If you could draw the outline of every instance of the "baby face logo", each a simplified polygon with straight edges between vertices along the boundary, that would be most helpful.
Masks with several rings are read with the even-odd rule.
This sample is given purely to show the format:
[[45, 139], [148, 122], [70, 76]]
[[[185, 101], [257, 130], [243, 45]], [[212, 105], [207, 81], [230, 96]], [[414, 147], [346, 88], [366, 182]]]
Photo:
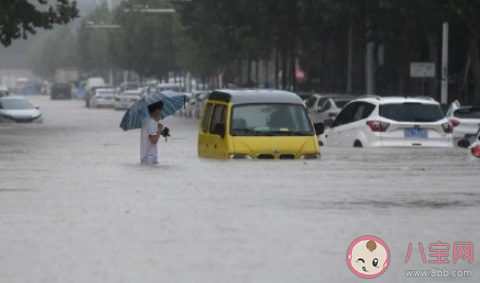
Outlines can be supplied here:
[[350, 246], [347, 253], [347, 262], [349, 267], [353, 273], [362, 278], [375, 278], [384, 273], [388, 266], [390, 255], [387, 245], [381, 240], [372, 236], [364, 236], [355, 240]]

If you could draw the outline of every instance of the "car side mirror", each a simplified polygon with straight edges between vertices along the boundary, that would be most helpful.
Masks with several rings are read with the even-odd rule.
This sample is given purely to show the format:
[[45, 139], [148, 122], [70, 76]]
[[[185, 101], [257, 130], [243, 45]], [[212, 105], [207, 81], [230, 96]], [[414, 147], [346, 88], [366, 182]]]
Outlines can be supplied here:
[[39, 110], [41, 108], [39, 106], [35, 106], [35, 109]]
[[214, 128], [212, 133], [216, 135], [218, 135], [222, 138], [226, 137], [225, 136], [225, 125], [223, 124], [216, 124]]
[[324, 121], [324, 127], [330, 128], [328, 127], [333, 127], [334, 121], [333, 119], [328, 119]]
[[465, 139], [462, 139], [458, 141], [457, 145], [462, 148], [467, 148], [471, 145], [470, 144], [469, 140]]
[[323, 123], [316, 123], [315, 125], [314, 123], [314, 128], [317, 136], [323, 134], [325, 130], [325, 127]]

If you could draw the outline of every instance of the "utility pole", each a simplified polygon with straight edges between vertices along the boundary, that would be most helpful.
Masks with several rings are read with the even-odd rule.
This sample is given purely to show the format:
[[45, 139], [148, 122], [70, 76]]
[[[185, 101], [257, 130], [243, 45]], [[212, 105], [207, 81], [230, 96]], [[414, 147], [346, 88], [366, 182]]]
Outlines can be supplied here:
[[441, 91], [441, 103], [443, 104], [447, 104], [448, 102], [448, 66], [449, 60], [448, 56], [449, 50], [449, 25], [446, 21], [443, 25], [443, 38], [442, 59], [442, 70]]

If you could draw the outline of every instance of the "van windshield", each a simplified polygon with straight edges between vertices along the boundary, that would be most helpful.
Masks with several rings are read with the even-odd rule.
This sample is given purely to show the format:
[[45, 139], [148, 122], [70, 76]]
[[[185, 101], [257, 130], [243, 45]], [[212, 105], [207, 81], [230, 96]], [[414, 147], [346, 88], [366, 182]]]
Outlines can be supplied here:
[[310, 121], [307, 115], [304, 105], [286, 104], [249, 104], [247, 105], [238, 105], [233, 107], [231, 123], [231, 136], [309, 136], [314, 134]]

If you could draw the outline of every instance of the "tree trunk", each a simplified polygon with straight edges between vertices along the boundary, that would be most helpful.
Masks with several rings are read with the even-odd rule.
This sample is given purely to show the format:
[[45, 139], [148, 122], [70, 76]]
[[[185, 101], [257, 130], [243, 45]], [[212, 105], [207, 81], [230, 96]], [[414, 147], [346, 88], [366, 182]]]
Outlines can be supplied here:
[[238, 59], [238, 82], [237, 86], [240, 87], [242, 85], [243, 79], [243, 75], [242, 60], [240, 59]]
[[366, 54], [366, 93], [369, 94], [375, 94], [375, 62], [374, 58], [375, 44], [374, 42], [369, 42], [367, 43]]
[[251, 76], [252, 64], [252, 60], [250, 59], [248, 59], [247, 66], [247, 75], [246, 82], [248, 85], [251, 80]]
[[296, 62], [295, 53], [295, 49], [292, 45], [292, 49], [290, 51], [290, 62], [291, 80], [291, 87], [290, 91], [296, 91], [297, 89], [296, 70]]
[[473, 95], [470, 99], [471, 102], [474, 103], [479, 100], [480, 94], [480, 63], [479, 50], [480, 52], [478, 39], [472, 35], [470, 37], [470, 42], [469, 55], [471, 59], [471, 65], [473, 77], [474, 85], [474, 90]]
[[255, 82], [257, 89], [260, 85], [260, 61], [258, 58], [255, 62]]
[[351, 94], [353, 90], [352, 88], [352, 84], [353, 64], [353, 29], [350, 25], [348, 35], [348, 40], [347, 69], [347, 84], [346, 89], [347, 93]]
[[275, 48], [274, 51], [274, 56], [275, 64], [274, 69], [275, 75], [274, 73], [275, 83], [275, 89], [279, 89], [279, 72], [280, 68], [279, 63], [279, 55], [278, 48]]
[[265, 88], [269, 88], [269, 75], [270, 60], [270, 56], [267, 56], [267, 57], [264, 62], [265, 72], [265, 80], [264, 86]]
[[285, 43], [283, 43], [281, 49], [281, 53], [282, 75], [281, 80], [282, 78], [282, 86], [281, 86], [283, 90], [287, 89], [288, 77], [288, 49]]

